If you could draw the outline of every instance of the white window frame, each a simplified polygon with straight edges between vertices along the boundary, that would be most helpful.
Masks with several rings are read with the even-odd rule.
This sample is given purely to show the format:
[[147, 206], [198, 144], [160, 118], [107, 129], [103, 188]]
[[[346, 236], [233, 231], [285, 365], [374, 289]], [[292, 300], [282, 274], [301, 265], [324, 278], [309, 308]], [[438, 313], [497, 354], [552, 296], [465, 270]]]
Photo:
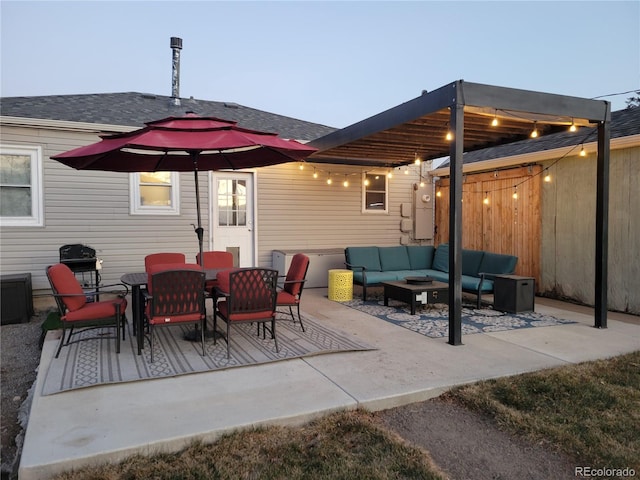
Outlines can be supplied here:
[[31, 215], [20, 217], [0, 217], [0, 225], [4, 227], [8, 226], [33, 227], [40, 227], [44, 226], [44, 199], [42, 178], [43, 178], [42, 170], [43, 166], [42, 157], [42, 148], [38, 146], [10, 145], [0, 144], [0, 154], [29, 156], [31, 160]]
[[136, 172], [130, 174], [130, 215], [180, 215], [179, 194], [179, 189], [180, 177], [178, 172], [170, 172], [171, 176], [171, 206], [157, 206], [141, 205], [140, 198], [141, 198], [140, 189], [140, 173]]
[[[370, 171], [362, 173], [362, 213], [371, 214], [388, 214], [389, 196], [389, 180], [387, 172], [379, 171]], [[366, 199], [367, 187], [364, 182], [366, 181], [367, 174], [372, 175], [380, 175], [384, 176], [385, 182], [385, 200], [384, 209], [366, 209], [367, 204]]]

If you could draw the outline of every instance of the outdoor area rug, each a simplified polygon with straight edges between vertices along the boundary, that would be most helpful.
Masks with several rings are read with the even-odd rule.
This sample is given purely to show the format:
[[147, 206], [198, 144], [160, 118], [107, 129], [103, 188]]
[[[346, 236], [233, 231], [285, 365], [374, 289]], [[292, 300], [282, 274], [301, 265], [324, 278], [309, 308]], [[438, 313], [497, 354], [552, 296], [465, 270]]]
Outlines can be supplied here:
[[[448, 313], [448, 305], [440, 304], [417, 306], [415, 315], [411, 315], [409, 304], [390, 299], [389, 306], [384, 306], [384, 300], [368, 300], [364, 302], [360, 299], [355, 299], [344, 303], [345, 305], [399, 326], [432, 338], [448, 337], [449, 318]], [[494, 310], [489, 307], [480, 309], [463, 305], [462, 314], [462, 335], [503, 331], [526, 328], [548, 326], [575, 323], [575, 322], [561, 319], [548, 315], [533, 312], [512, 314]]]
[[[271, 362], [308, 356], [338, 352], [370, 350], [374, 348], [343, 333], [324, 326], [317, 320], [303, 315], [304, 333], [301, 329], [299, 323], [281, 319], [276, 325], [279, 353], [275, 352], [275, 345], [268, 332], [265, 340], [257, 334], [257, 326], [249, 324], [232, 325], [230, 359], [226, 353], [226, 342], [219, 337], [215, 346], [212, 338], [206, 340], [206, 356], [201, 356], [201, 343], [183, 340], [184, 333], [193, 329], [193, 325], [158, 328], [154, 334], [154, 363], [150, 362], [150, 348], [147, 339], [141, 356], [137, 355], [136, 337], [131, 334], [131, 322], [128, 322], [126, 340], [121, 343], [121, 353], [116, 355], [115, 338], [90, 339], [62, 347], [59, 358], [52, 360], [44, 381], [42, 395], [48, 395], [64, 391], [104, 384], [153, 379]], [[105, 337], [113, 336], [113, 329], [103, 329]], [[96, 336], [97, 330], [86, 332], [86, 337]], [[226, 328], [225, 322], [218, 322], [218, 328]]]

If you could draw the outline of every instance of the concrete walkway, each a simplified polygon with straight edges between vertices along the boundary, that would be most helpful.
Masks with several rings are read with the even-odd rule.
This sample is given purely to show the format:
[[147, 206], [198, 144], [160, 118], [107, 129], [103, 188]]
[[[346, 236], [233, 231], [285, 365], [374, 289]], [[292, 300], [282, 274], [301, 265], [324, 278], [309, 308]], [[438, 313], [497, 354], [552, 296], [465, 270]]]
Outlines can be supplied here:
[[373, 351], [330, 354], [247, 367], [154, 380], [95, 387], [40, 397], [44, 374], [54, 354], [57, 341], [50, 333], [44, 346], [19, 471], [19, 480], [43, 479], [62, 471], [87, 465], [121, 460], [135, 453], [145, 454], [179, 450], [194, 440], [212, 441], [223, 434], [239, 428], [274, 424], [297, 425], [334, 411], [361, 407], [372, 410], [379, 410], [428, 399], [455, 385], [596, 359], [606, 358], [640, 349], [640, 322], [638, 317], [610, 313], [607, 329], [595, 329], [592, 310], [536, 298], [536, 311], [579, 322], [574, 324], [462, 336], [463, 346], [451, 346], [443, 339], [432, 339], [391, 324], [327, 299], [325, 288], [304, 290], [303, 312], [334, 328], [353, 335], [378, 349]]

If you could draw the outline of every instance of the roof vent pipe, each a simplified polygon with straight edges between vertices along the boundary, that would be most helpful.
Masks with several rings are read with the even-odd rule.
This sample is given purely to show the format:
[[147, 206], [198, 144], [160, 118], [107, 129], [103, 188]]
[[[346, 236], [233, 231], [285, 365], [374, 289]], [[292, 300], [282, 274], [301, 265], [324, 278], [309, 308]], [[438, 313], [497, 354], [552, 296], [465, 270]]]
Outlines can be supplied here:
[[175, 106], [180, 106], [181, 104], [179, 92], [180, 74], [180, 51], [182, 48], [182, 39], [178, 37], [171, 37], [170, 42], [170, 46], [172, 50], [172, 85], [171, 104]]

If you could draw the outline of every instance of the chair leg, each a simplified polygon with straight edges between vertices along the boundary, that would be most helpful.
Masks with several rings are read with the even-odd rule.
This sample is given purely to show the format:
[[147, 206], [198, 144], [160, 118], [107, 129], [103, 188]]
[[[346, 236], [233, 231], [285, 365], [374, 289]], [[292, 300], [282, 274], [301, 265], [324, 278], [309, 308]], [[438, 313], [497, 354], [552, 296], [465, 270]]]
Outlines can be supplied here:
[[[204, 328], [206, 320], [206, 312], [203, 320], [201, 328], [200, 327], [201, 332], [202, 352], [202, 356], [205, 356], [205, 333]], [[214, 336], [215, 338], [215, 334], [214, 332]]]
[[57, 351], [55, 357], [56, 358], [60, 357], [59, 356], [59, 354], [64, 343], [66, 334], [66, 329], [63, 322], [62, 336], [61, 334], [61, 336]]
[[116, 353], [119, 354], [120, 352], [120, 328], [122, 328], [121, 321], [120, 310], [120, 306], [116, 305], [117, 312], [116, 315]]
[[299, 320], [302, 331], [305, 332], [305, 329], [302, 320], [300, 312], [300, 305], [298, 302], [297, 306], [298, 320]]
[[155, 362], [154, 361], [154, 329], [152, 325], [149, 325], [149, 331], [150, 343], [151, 359], [151, 363]]
[[276, 325], [275, 327], [276, 323], [275, 319], [274, 317], [271, 321], [272, 336], [274, 340], [276, 351], [278, 353], [279, 353], [279, 349], [276, 334], [276, 329], [275, 331]]

